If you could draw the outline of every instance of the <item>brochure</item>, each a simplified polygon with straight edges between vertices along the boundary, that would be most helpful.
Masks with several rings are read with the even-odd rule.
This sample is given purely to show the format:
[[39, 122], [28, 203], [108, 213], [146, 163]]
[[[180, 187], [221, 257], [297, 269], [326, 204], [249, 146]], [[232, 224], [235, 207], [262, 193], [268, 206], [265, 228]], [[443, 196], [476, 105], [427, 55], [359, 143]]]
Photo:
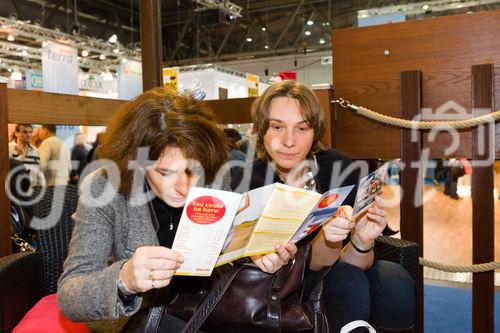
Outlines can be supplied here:
[[367, 210], [371, 203], [375, 200], [375, 196], [381, 192], [383, 185], [383, 181], [388, 172], [389, 162], [386, 162], [379, 168], [361, 179], [359, 184], [353, 209], [352, 220], [359, 216]]
[[242, 194], [204, 188], [192, 187], [189, 192], [172, 248], [184, 254], [185, 261], [177, 271], [175, 275], [210, 276], [214, 267], [243, 257], [274, 252], [274, 246], [279, 243], [284, 243], [290, 240], [300, 240], [321, 226], [341, 205], [354, 186], [348, 186], [331, 190], [323, 194], [278, 183], [274, 183]]

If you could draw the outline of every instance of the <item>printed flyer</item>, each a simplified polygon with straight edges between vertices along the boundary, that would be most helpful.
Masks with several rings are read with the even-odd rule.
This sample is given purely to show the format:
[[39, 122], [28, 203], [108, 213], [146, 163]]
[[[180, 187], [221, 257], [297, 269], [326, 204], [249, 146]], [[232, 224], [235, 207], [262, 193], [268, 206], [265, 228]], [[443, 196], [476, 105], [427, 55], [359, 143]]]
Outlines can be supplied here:
[[185, 261], [177, 271], [175, 275], [210, 276], [219, 256], [223, 245], [232, 223], [241, 199], [241, 194], [218, 190], [192, 187], [189, 192], [173, 244], [172, 249], [179, 251], [184, 255]]

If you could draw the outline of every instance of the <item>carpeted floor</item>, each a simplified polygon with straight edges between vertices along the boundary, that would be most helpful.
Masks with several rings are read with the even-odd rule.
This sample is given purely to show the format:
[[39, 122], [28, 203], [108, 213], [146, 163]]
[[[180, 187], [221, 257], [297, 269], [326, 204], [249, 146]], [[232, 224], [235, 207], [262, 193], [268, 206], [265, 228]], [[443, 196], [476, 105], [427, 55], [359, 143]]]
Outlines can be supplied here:
[[[472, 332], [472, 292], [471, 288], [459, 288], [426, 284], [424, 286], [424, 331], [427, 333], [465, 333]], [[496, 333], [500, 333], [500, 291], [495, 291], [495, 323], [494, 325]]]

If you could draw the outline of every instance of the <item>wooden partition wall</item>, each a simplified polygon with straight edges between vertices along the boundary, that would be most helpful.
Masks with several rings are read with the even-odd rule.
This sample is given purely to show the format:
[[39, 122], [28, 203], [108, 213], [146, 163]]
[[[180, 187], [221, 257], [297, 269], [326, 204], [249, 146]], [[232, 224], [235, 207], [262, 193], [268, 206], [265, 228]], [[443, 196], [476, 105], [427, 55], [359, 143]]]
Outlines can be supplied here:
[[[442, 120], [466, 119], [488, 112], [494, 112], [500, 105], [500, 40], [497, 35], [500, 30], [500, 10], [361, 28], [337, 30], [333, 32], [333, 78], [336, 98], [342, 98], [380, 113], [403, 119]], [[459, 131], [459, 144], [455, 151], [444, 153], [452, 144], [452, 136], [448, 133], [439, 133], [432, 142], [428, 132], [414, 132], [382, 124], [336, 107], [335, 136], [335, 146], [353, 158], [362, 159], [389, 159], [400, 158], [407, 167], [401, 171], [401, 182], [403, 197], [400, 205], [402, 238], [419, 242], [423, 256], [423, 206], [414, 204], [422, 198], [422, 175], [415, 166], [422, 166], [421, 156], [424, 148], [429, 148], [430, 158], [468, 157], [480, 163], [473, 163], [472, 188], [473, 212], [473, 264], [494, 261], [493, 167], [491, 157], [500, 158], [500, 124], [496, 123], [496, 130], [468, 129]], [[494, 294], [494, 271], [473, 274], [473, 332], [493, 332]], [[423, 331], [423, 275], [421, 269], [418, 296], [418, 332]]]
[[[471, 116], [471, 69], [472, 65], [492, 63], [497, 68], [494, 79], [495, 87], [495, 105], [500, 108], [500, 39], [498, 35], [500, 31], [500, 10], [444, 17], [369, 27], [334, 30], [333, 35], [333, 79], [336, 97], [343, 97], [355, 103], [388, 115], [400, 117], [400, 72], [406, 71], [419, 70], [423, 73], [423, 108], [430, 108], [434, 111], [459, 112], [458, 117], [464, 119]], [[375, 158], [382, 158], [386, 159], [399, 158], [401, 153], [399, 129], [380, 124], [337, 109], [336, 146], [352, 158], [366, 159]], [[444, 158], [444, 149], [450, 145], [450, 135], [441, 134], [431, 146], [424, 134], [423, 147], [431, 147], [431, 158]], [[460, 136], [460, 148], [455, 152], [456, 156], [471, 157], [471, 131], [461, 131]], [[496, 126], [496, 157], [500, 158], [500, 125]]]
[[[6, 84], [0, 84], [0, 179], [5, 179], [9, 169], [8, 152], [7, 123], [16, 123], [49, 124], [101, 126], [105, 125], [117, 109], [127, 101], [94, 98], [23, 90], [7, 89]], [[254, 98], [237, 98], [239, 99], [215, 100], [204, 101], [215, 112], [219, 124], [234, 124], [251, 123], [251, 108]], [[11, 250], [10, 233], [10, 205], [3, 186], [0, 191], [0, 257], [10, 254]], [[315, 91], [326, 113], [327, 122], [331, 120], [330, 99], [333, 94], [332, 89], [321, 89]], [[329, 131], [322, 140], [325, 145], [330, 146], [332, 141]], [[328, 123], [328, 127], [332, 126]]]

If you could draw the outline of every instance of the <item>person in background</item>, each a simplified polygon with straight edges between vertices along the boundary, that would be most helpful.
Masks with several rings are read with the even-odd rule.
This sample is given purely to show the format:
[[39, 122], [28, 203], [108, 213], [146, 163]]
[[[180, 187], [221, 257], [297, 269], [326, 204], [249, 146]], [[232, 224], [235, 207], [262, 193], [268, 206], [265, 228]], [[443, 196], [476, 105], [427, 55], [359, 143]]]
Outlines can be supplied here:
[[[392, 262], [377, 260], [374, 253], [374, 242], [387, 225], [387, 216], [382, 198], [377, 196], [365, 215], [352, 221], [351, 216], [356, 193], [354, 188], [337, 212], [322, 226], [302, 241], [312, 244], [312, 256], [309, 270], [306, 274], [304, 296], [308, 295], [319, 279], [319, 272], [327, 267], [333, 266], [323, 281], [323, 296], [331, 332], [339, 332], [348, 324], [362, 320], [376, 327], [377, 332], [412, 332], [415, 320], [415, 282], [404, 268]], [[282, 183], [323, 193], [332, 188], [359, 184], [360, 171], [347, 156], [335, 149], [323, 150], [320, 142], [325, 130], [325, 121], [318, 100], [310, 88], [295, 81], [288, 80], [272, 84], [255, 102], [251, 111], [254, 116], [253, 131], [256, 136], [257, 151], [260, 159], [239, 169], [233, 174], [231, 188], [239, 193], [275, 182]], [[365, 332], [364, 328], [357, 328], [354, 332]]]
[[[202, 104], [190, 96], [180, 95], [163, 88], [155, 88], [123, 105], [110, 121], [97, 152], [100, 158], [114, 162], [114, 168], [102, 167], [86, 177], [81, 185], [82, 192], [74, 218], [75, 224], [64, 269], [59, 281], [58, 296], [59, 307], [68, 318], [74, 321], [105, 321], [92, 323], [92, 331], [99, 331], [104, 328], [113, 332], [120, 332], [123, 328], [120, 318], [124, 321], [137, 314], [141, 307], [146, 307], [155, 299], [161, 298], [163, 302], [169, 302], [168, 297], [163, 295], [179, 284], [185, 288], [193, 288], [204, 281], [199, 277], [173, 277], [183, 261], [182, 253], [171, 249], [190, 187], [195, 185], [229, 189], [228, 169], [223, 167], [228, 159], [226, 138], [215, 122], [212, 113]], [[277, 245], [277, 253], [253, 257], [253, 262], [265, 272], [273, 273], [289, 261], [296, 251], [294, 243]], [[185, 323], [180, 319], [166, 313], [162, 317], [158, 332], [180, 332]], [[107, 200], [93, 198], [105, 193]]]
[[70, 182], [74, 184], [78, 183], [83, 170], [87, 164], [87, 160], [88, 152], [87, 148], [85, 146], [85, 136], [81, 133], [76, 133], [74, 136], [74, 145], [71, 151], [71, 156], [72, 164], [77, 163], [74, 165], [70, 175]]
[[249, 129], [245, 134], [243, 138], [240, 140], [239, 145], [239, 150], [243, 152], [248, 159], [250, 157], [254, 159], [257, 157], [256, 152], [255, 136], [251, 133], [251, 129]]
[[459, 159], [452, 158], [448, 161], [448, 165], [445, 168], [444, 176], [445, 178], [444, 194], [455, 200], [461, 199], [458, 195], [458, 179], [465, 175], [465, 171], [463, 162]]
[[241, 135], [240, 134], [236, 129], [232, 128], [226, 128], [225, 127], [224, 132], [228, 140], [228, 144], [230, 151], [230, 159], [233, 160], [240, 160], [244, 161], [246, 158], [245, 154], [240, 151], [239, 148], [239, 143], [241, 139]]
[[435, 185], [440, 185], [441, 182], [444, 177], [445, 171], [446, 170], [443, 164], [443, 160], [441, 159], [437, 159], [436, 162], [436, 166], [434, 170], [434, 176], [433, 181]]
[[12, 201], [16, 201], [22, 204], [25, 200], [29, 200], [29, 196], [27, 194], [31, 185], [30, 180], [30, 171], [26, 168], [25, 164], [17, 159], [13, 158], [9, 158], [9, 172], [10, 170], [9, 179], [9, 199]]
[[100, 145], [104, 132], [100, 132], [96, 134], [96, 137], [94, 143], [93, 141], [92, 147], [89, 151], [87, 155], [87, 163], [91, 163], [90, 162], [99, 158], [95, 152], [96, 152], [98, 146]]
[[82, 169], [82, 173], [80, 175], [81, 180], [94, 171], [100, 168], [104, 165], [99, 159], [98, 155], [97, 150], [101, 143], [104, 132], [99, 132], [101, 133], [97, 133], [95, 140], [92, 145], [92, 146], [87, 155], [86, 161], [86, 165], [84, 169]]
[[31, 187], [44, 184], [44, 180], [43, 175], [40, 170], [39, 159], [39, 150], [31, 144], [33, 129], [32, 124], [16, 124], [14, 135], [14, 140], [9, 143], [9, 157], [21, 161], [29, 171], [30, 179], [30, 185]]
[[70, 150], [62, 140], [56, 136], [56, 125], [43, 125], [38, 129], [38, 134], [42, 142], [39, 147], [40, 161], [40, 168], [45, 176], [46, 183], [48, 186], [59, 185], [67, 185], [69, 181], [69, 177], [71, 170], [71, 165]]

